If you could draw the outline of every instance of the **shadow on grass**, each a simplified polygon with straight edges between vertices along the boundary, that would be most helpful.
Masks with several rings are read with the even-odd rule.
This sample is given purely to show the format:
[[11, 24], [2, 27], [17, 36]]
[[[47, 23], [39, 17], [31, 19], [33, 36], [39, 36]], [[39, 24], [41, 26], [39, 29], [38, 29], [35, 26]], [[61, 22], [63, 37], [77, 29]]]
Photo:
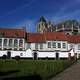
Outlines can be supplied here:
[[30, 76], [17, 77], [11, 77], [9, 78], [10, 77], [6, 78], [2, 79], [4, 80], [42, 80], [42, 78], [38, 75], [32, 75]]
[[18, 70], [10, 70], [12, 71], [2, 72], [0, 70], [0, 76], [4, 76], [9, 75], [20, 71]]

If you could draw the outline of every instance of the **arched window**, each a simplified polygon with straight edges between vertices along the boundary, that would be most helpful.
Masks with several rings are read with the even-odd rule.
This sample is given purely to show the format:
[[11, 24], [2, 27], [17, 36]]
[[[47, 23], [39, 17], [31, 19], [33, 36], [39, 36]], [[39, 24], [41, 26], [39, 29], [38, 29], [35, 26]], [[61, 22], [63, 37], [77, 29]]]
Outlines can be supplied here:
[[9, 47], [12, 47], [12, 39], [9, 39]]
[[14, 41], [14, 47], [17, 47], [18, 45], [18, 40], [16, 38]]
[[23, 47], [23, 40], [21, 38], [19, 42], [19, 47]]
[[7, 46], [7, 39], [4, 39], [4, 41], [3, 45], [6, 46]]

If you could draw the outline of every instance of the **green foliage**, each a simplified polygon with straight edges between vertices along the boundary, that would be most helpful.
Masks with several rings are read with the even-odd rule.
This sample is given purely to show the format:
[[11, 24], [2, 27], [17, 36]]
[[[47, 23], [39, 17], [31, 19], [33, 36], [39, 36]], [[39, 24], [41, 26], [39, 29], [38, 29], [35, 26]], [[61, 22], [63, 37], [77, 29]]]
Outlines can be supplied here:
[[14, 73], [13, 72], [13, 76], [17, 77], [22, 76], [36, 75], [37, 74], [41, 76], [42, 78], [46, 80], [52, 76], [54, 76], [58, 73], [62, 71], [66, 68], [71, 65], [72, 62], [71, 62], [67, 60], [20, 60], [20, 63], [18, 64], [17, 65], [16, 60], [8, 60], [8, 62], [6, 62], [6, 63], [1, 60], [0, 61], [0, 66], [1, 64], [0, 69], [1, 72], [5, 72], [13, 70], [17, 70], [20, 72]]
[[7, 58], [8, 58], [7, 55], [3, 55], [2, 58], [4, 61], [5, 63]]

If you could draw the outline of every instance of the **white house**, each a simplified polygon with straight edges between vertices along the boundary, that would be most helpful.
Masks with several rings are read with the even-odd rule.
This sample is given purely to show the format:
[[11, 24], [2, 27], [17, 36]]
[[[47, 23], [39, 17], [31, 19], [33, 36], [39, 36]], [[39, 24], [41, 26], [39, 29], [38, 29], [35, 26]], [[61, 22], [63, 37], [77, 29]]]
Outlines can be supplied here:
[[34, 58], [32, 59], [36, 58], [34, 59], [43, 58], [49, 58], [53, 59], [54, 58], [67, 58], [69, 57], [69, 53], [71, 53], [71, 57], [72, 56], [76, 55], [74, 54], [77, 53], [77, 57], [79, 57], [80, 53], [80, 35], [67, 35], [63, 32], [53, 32], [37, 33], [28, 33], [23, 29], [2, 29], [4, 28], [0, 29], [0, 57], [4, 56], [2, 55], [7, 55], [9, 59], [10, 58], [17, 56], [20, 56], [22, 58]]

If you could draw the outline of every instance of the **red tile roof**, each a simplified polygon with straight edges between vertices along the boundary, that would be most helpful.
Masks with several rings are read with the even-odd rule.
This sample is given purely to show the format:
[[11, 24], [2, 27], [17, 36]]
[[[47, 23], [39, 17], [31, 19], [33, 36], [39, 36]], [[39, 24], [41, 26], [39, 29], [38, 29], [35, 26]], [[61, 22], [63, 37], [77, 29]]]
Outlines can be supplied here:
[[[36, 43], [36, 42], [40, 42], [53, 41], [68, 41], [70, 43], [80, 43], [80, 35], [67, 35], [63, 32], [53, 32], [39, 33], [26, 33], [24, 29], [7, 29], [1, 28], [0, 31], [0, 37], [11, 38], [17, 38], [15, 37], [20, 38], [25, 38], [26, 37], [27, 42]], [[24, 35], [27, 34], [26, 36]]]
[[45, 42], [45, 40], [43, 34], [37, 33], [27, 33], [27, 38], [28, 42], [33, 42], [31, 43], [40, 42]]
[[65, 33], [61, 32], [47, 32], [42, 34], [38, 33], [27, 33], [27, 36], [28, 42], [33, 42], [31, 43], [39, 42], [52, 41], [56, 40], [61, 41], [66, 41], [67, 40], [67, 36], [66, 38]]
[[52, 40], [56, 41], [54, 40], [61, 41], [66, 41], [67, 39], [66, 34], [63, 32], [47, 32], [49, 33], [44, 33], [46, 37], [46, 40], [50, 41], [49, 40], [51, 41]]
[[80, 43], [80, 35], [68, 35], [67, 37], [67, 41], [70, 43]]
[[0, 31], [0, 37], [13, 38], [17, 37], [18, 38], [24, 38], [25, 37], [25, 33], [24, 29], [9, 29], [1, 28]]

